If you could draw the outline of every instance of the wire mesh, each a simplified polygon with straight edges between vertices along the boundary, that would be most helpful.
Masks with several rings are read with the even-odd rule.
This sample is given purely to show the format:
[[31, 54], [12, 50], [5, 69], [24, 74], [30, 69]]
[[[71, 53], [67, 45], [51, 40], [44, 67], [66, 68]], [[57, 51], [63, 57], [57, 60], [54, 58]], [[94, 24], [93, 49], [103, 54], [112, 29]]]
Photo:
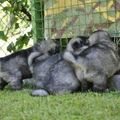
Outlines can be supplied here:
[[[18, 0], [20, 1], [14, 0], [10, 0], [8, 1], [0, 2], [0, 15], [1, 13], [0, 20], [0, 56], [2, 56], [10, 53], [8, 51], [12, 52], [16, 50], [16, 48], [14, 48], [16, 43], [19, 44], [17, 50], [25, 46], [20, 44], [26, 43], [24, 44], [27, 45], [28, 43], [33, 44], [32, 41], [37, 42], [40, 40], [47, 39], [55, 39], [59, 40], [60, 44], [64, 50], [70, 38], [77, 36], [89, 36], [92, 32], [96, 30], [101, 29], [105, 30], [110, 33], [111, 36], [117, 47], [119, 48], [120, 41], [119, 36], [120, 38], [120, 23], [119, 25], [120, 19], [120, 0]], [[28, 34], [30, 34], [32, 28], [33, 38], [33, 39], [30, 38]], [[28, 13], [32, 15], [32, 22], [31, 24], [31, 20], [29, 20]], [[21, 6], [25, 6], [23, 10]], [[26, 9], [26, 14], [24, 10], [24, 9]], [[23, 42], [17, 42], [18, 41], [22, 40], [21, 41]], [[20, 12], [15, 12], [18, 11]]]
[[[36, 30], [36, 34], [38, 32], [35, 37], [35, 40], [48, 39], [57, 39], [59, 40], [62, 47], [64, 49], [69, 39], [75, 36], [88, 36], [94, 31], [100, 29], [105, 30], [110, 33], [111, 36], [116, 43], [117, 47], [119, 45], [120, 27], [120, 23], [119, 25], [120, 19], [120, 0], [46, 0], [42, 1], [38, 0], [34, 0], [34, 7], [32, 17], [33, 15], [34, 28], [32, 29]], [[36, 14], [36, 18], [35, 16], [34, 14]]]
[[0, 57], [2, 57], [20, 49], [27, 47], [28, 45], [32, 45], [33, 44], [31, 34], [31, 27], [32, 29], [31, 20], [31, 16], [30, 9], [32, 5], [30, 4], [30, 0], [9, 0], [7, 1], [4, 0], [0, 1]]

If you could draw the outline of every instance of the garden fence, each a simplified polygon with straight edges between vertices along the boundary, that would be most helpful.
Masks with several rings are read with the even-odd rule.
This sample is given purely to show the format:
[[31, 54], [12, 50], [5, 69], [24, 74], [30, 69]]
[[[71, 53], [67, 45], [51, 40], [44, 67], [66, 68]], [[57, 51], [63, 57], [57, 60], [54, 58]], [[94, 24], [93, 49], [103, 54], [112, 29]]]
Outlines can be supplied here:
[[[34, 41], [34, 43], [44, 39], [55, 39], [59, 40], [60, 44], [64, 50], [70, 38], [77, 36], [88, 36], [94, 31], [99, 29], [106, 30], [110, 35], [116, 44], [117, 48], [119, 48], [120, 40], [119, 41], [120, 33], [120, 0], [30, 0], [20, 0], [23, 1], [29, 5], [29, 7], [25, 4], [21, 4], [24, 8], [23, 10], [22, 6], [20, 10], [21, 10], [22, 14], [18, 14], [19, 20], [19, 21], [15, 19], [14, 21], [14, 25], [13, 27], [12, 24], [12, 17], [16, 17], [17, 19], [15, 12], [12, 13], [11, 11], [7, 12], [4, 11], [8, 8], [4, 7], [7, 6], [5, 3], [1, 3], [0, 6], [0, 42], [1, 51], [5, 51], [10, 50], [15, 48], [10, 46], [14, 46], [14, 42], [22, 40], [22, 42], [18, 42], [17, 45], [18, 48], [23, 48], [19, 45], [23, 43], [27, 45], [30, 39]], [[30, 37], [30, 31], [32, 28], [32, 37]], [[28, 13], [31, 15], [31, 20], [29, 20]], [[15, 2], [14, 4], [14, 8], [17, 0], [12, 0]], [[20, 39], [19, 36], [24, 36], [23, 39]], [[9, 5], [9, 7], [13, 8], [13, 6]], [[12, 30], [10, 30], [11, 26], [12, 26]], [[5, 43], [1, 44], [1, 41]], [[7, 4], [10, 4], [10, 3], [7, 2]], [[25, 12], [26, 9], [26, 14]], [[2, 49], [4, 48], [5, 50]]]
[[117, 48], [119, 44], [120, 30], [120, 0], [44, 0], [44, 2], [39, 0], [33, 0], [33, 6], [32, 13], [33, 21], [33, 28], [36, 34], [35, 34], [34, 38], [37, 42], [38, 41], [44, 38], [47, 39], [59, 39], [61, 44], [62, 48], [65, 48], [67, 43], [70, 37], [71, 38], [77, 36], [88, 36], [94, 31], [100, 29], [105, 30], [110, 34], [117, 46]]

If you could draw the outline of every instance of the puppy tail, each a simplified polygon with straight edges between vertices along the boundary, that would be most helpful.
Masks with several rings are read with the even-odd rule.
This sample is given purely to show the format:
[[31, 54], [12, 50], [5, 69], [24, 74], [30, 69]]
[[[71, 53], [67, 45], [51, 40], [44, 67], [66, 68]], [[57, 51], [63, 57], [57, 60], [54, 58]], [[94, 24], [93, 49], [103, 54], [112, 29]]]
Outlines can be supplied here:
[[33, 73], [33, 65], [32, 67], [34, 60], [35, 58], [36, 60], [36, 58], [41, 56], [42, 55], [44, 54], [39, 52], [38, 52], [34, 52], [30, 54], [28, 58], [28, 63], [31, 73]]

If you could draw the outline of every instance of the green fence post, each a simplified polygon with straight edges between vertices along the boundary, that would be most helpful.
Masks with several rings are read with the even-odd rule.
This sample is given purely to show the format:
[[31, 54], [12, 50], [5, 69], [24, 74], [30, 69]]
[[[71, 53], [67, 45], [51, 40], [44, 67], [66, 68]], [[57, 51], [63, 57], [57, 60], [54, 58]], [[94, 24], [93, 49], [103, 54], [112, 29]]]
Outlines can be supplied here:
[[43, 7], [43, 0], [31, 0], [32, 6], [32, 20], [33, 34], [33, 39], [34, 43], [35, 43], [43, 39], [43, 34], [44, 36], [43, 31], [43, 26], [44, 18], [43, 14], [42, 14], [44, 10]]

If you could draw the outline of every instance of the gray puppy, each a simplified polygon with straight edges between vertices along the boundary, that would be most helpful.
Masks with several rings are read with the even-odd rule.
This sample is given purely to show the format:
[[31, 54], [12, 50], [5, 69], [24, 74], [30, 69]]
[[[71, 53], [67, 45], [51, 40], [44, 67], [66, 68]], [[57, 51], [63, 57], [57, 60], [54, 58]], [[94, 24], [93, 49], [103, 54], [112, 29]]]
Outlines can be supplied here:
[[[31, 71], [30, 73], [28, 62], [28, 58], [30, 55], [32, 53], [37, 51], [37, 54], [32, 54], [32, 60], [38, 55], [42, 55], [42, 58], [44, 58], [56, 53], [59, 52], [60, 48], [60, 46], [53, 40], [46, 40], [42, 41], [31, 47], [27, 49], [21, 50], [13, 53], [7, 56], [0, 58], [0, 89], [2, 89], [9, 83], [11, 87], [12, 90], [18, 90], [22, 89], [22, 79], [29, 78], [33, 77], [32, 76]], [[30, 62], [30, 59], [29, 60]]]
[[100, 30], [93, 32], [91, 36], [89, 37], [90, 47], [89, 47], [85, 49], [81, 52], [80, 53], [78, 49], [78, 54], [75, 53], [70, 51], [66, 51], [63, 56], [64, 59], [70, 63], [73, 67], [75, 71], [77, 77], [81, 83], [81, 85], [82, 91], [86, 91], [92, 85], [93, 85], [92, 89], [96, 92], [102, 92], [106, 91], [107, 83], [107, 79], [111, 77], [115, 72], [119, 70], [119, 58], [116, 51], [115, 45], [111, 40], [107, 32]]
[[[34, 62], [31, 70], [33, 70], [33, 79], [35, 80], [36, 86], [36, 90], [32, 91], [31, 94], [31, 95], [35, 96], [39, 95], [40, 96], [44, 96], [52, 94], [52, 95], [59, 94], [72, 93], [76, 92], [80, 90], [80, 83], [76, 76], [74, 71], [72, 67], [62, 58], [63, 54], [64, 53], [61, 53], [54, 55], [42, 60], [38, 60], [35, 62]], [[72, 39], [71, 39], [68, 45], [67, 44], [67, 49], [70, 50], [75, 51], [79, 48], [84, 46], [82, 45], [87, 45], [85, 37], [76, 37]], [[30, 65], [32, 64], [30, 63], [29, 63]]]

